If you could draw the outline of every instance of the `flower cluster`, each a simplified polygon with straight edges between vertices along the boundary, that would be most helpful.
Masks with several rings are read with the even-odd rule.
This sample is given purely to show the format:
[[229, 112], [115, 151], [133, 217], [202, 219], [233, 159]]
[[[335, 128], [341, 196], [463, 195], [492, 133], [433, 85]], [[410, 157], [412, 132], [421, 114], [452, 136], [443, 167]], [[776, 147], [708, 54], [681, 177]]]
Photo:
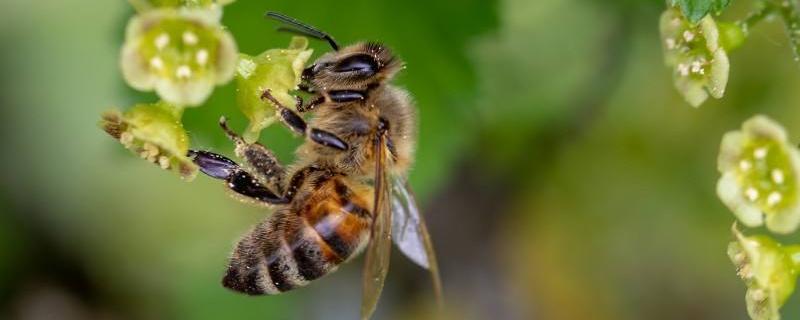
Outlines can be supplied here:
[[181, 118], [185, 108], [202, 106], [217, 86], [225, 84], [236, 78], [237, 101], [243, 114], [251, 121], [248, 130], [243, 136], [252, 143], [258, 139], [260, 131], [276, 119], [275, 108], [260, 97], [265, 90], [270, 90], [277, 99], [288, 106], [294, 106], [295, 101], [289, 92], [297, 89], [304, 66], [312, 54], [306, 38], [294, 37], [287, 48], [271, 49], [254, 56], [239, 53], [233, 37], [221, 24], [222, 8], [234, 0], [129, 0], [138, 12], [129, 22], [121, 52], [120, 65], [124, 79], [133, 88], [143, 91], [155, 91], [161, 102], [138, 104], [124, 112], [113, 110], [105, 113], [100, 122], [100, 127], [130, 150], [162, 168], [175, 171], [188, 180], [195, 176], [198, 168], [188, 157], [190, 142]]
[[669, 8], [662, 15], [660, 21], [660, 30], [665, 61], [666, 65], [673, 70], [674, 85], [690, 105], [697, 107], [707, 100], [709, 95], [715, 98], [721, 98], [724, 94], [728, 79], [729, 69], [729, 62], [727, 54], [720, 41], [720, 32], [717, 25], [711, 16], [705, 16], [696, 24], [690, 23], [678, 8]]
[[[741, 129], [726, 133], [722, 140], [718, 162], [718, 168], [721, 174], [717, 187], [717, 194], [722, 201], [734, 214], [740, 223], [748, 227], [758, 227], [764, 225], [772, 232], [783, 234], [794, 232], [800, 223], [800, 191], [797, 186], [800, 179], [800, 153], [795, 146], [788, 142], [787, 133], [781, 125], [765, 116], [757, 115], [744, 122]], [[779, 310], [795, 289], [800, 260], [800, 246], [784, 246], [766, 235], [745, 237], [734, 225], [733, 233], [736, 240], [729, 245], [728, 254], [748, 288], [746, 295], [747, 310], [752, 319], [764, 320], [780, 319]]]

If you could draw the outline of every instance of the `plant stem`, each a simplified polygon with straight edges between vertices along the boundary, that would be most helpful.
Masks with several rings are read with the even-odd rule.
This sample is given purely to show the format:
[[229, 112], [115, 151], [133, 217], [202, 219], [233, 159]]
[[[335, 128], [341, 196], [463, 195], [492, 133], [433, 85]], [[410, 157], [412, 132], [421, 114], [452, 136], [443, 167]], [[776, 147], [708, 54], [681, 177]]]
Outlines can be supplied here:
[[766, 18], [775, 12], [775, 6], [767, 1], [762, 1], [757, 4], [757, 9], [749, 14], [746, 18], [737, 22], [745, 36], [749, 35], [749, 30], [753, 27], [758, 23]]
[[792, 49], [795, 61], [800, 61], [800, 12], [798, 12], [797, 0], [761, 0], [757, 2], [757, 9], [749, 14], [745, 19], [741, 20], [736, 23], [741, 29], [744, 35], [748, 37], [750, 29], [763, 20], [774, 14], [778, 14], [784, 22]]
[[800, 15], [798, 12], [795, 0], [773, 0], [775, 7], [783, 19], [785, 24], [790, 42], [793, 52], [795, 61], [800, 61]]

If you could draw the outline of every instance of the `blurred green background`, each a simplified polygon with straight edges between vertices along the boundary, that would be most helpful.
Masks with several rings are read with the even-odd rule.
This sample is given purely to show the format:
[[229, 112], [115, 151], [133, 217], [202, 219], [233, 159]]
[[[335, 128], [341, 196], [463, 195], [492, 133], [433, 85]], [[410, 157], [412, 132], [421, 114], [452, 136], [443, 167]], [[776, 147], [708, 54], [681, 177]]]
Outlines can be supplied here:
[[[267, 10], [279, 11], [309, 22], [333, 34], [341, 43], [378, 39], [394, 49], [409, 65], [396, 82], [414, 93], [420, 112], [420, 145], [411, 181], [418, 192], [439, 254], [450, 318], [459, 319], [746, 319], [743, 285], [725, 254], [733, 217], [715, 196], [716, 158], [721, 135], [758, 112], [782, 121], [796, 141], [800, 139], [800, 69], [791, 56], [781, 24], [760, 24], [743, 48], [731, 54], [731, 79], [726, 97], [694, 110], [680, 99], [662, 62], [657, 24], [665, 2], [627, 0], [271, 1], [239, 0], [225, 9], [224, 20], [244, 53], [255, 54], [269, 48], [285, 46], [290, 36], [276, 33], [262, 15]], [[200, 177], [190, 184], [129, 154], [95, 125], [102, 110], [156, 100], [155, 95], [134, 92], [123, 83], [117, 61], [125, 24], [133, 12], [126, 1], [50, 0], [4, 0], [0, 5], [0, 144], [4, 151], [0, 171], [0, 319], [354, 319], [360, 304], [360, 258], [308, 287], [278, 296], [253, 298], [230, 293], [219, 284], [231, 248], [239, 235], [269, 213], [230, 199], [218, 181]], [[427, 275], [396, 253], [376, 319], [403, 319], [428, 316], [432, 303]], [[195, 147], [231, 154], [231, 146], [216, 126], [219, 115], [227, 115], [236, 129], [246, 124], [235, 106], [233, 83], [218, 89], [205, 107], [187, 110], [184, 120]], [[263, 133], [261, 141], [275, 150], [288, 163], [299, 141], [277, 125]], [[800, 295], [796, 295], [784, 307], [785, 319], [800, 318]], [[737, 0], [725, 17], [744, 17], [752, 2]], [[326, 49], [323, 43], [315, 43], [315, 56]]]

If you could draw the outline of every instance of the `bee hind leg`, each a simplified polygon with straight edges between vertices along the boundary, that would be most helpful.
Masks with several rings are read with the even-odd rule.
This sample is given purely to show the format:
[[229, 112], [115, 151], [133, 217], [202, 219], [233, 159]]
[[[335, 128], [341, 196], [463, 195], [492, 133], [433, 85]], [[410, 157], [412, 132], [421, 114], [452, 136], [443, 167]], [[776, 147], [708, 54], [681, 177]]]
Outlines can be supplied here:
[[[282, 123], [294, 132], [306, 137], [314, 142], [324, 146], [343, 151], [349, 148], [346, 142], [332, 133], [316, 128], [309, 128], [303, 118], [295, 112], [284, 106], [271, 94], [270, 90], [265, 90], [261, 98], [268, 100], [276, 107]], [[302, 108], [302, 98], [296, 96], [298, 108]]]
[[212, 152], [197, 150], [190, 150], [188, 155], [204, 174], [214, 178], [226, 181], [227, 187], [238, 194], [251, 199], [269, 204], [284, 204], [290, 201], [284, 197], [276, 195], [273, 191], [263, 185], [252, 175], [243, 169], [232, 160], [226, 157]]
[[228, 137], [235, 143], [235, 152], [238, 157], [244, 160], [244, 166], [247, 171], [257, 176], [265, 185], [278, 193], [284, 193], [283, 187], [286, 171], [277, 159], [273, 152], [263, 145], [257, 142], [253, 143], [247, 143], [241, 136], [234, 132], [228, 127], [225, 117], [221, 117], [219, 124]]

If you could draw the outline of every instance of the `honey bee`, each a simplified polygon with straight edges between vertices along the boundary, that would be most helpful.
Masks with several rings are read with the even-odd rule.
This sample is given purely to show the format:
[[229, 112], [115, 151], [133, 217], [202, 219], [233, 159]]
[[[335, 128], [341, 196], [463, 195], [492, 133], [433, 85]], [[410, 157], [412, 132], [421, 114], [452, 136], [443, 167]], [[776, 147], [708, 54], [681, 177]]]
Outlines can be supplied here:
[[[294, 110], [276, 100], [268, 89], [261, 97], [273, 105], [281, 122], [292, 131], [307, 139], [296, 151], [297, 161], [287, 169], [282, 166], [271, 151], [260, 143], [248, 143], [228, 127], [224, 117], [219, 121], [222, 128], [235, 145], [235, 154], [244, 161], [241, 166], [227, 157], [207, 151], [191, 150], [189, 155], [205, 175], [226, 181], [226, 186], [236, 195], [274, 208], [274, 213], [252, 229], [236, 245], [222, 283], [225, 287], [251, 295], [277, 294], [300, 287], [337, 269], [339, 265], [357, 256], [366, 248], [361, 318], [369, 318], [375, 309], [387, 274], [392, 240], [405, 255], [418, 265], [430, 271], [437, 299], [442, 295], [436, 259], [429, 234], [406, 179], [414, 154], [416, 134], [416, 111], [408, 92], [388, 83], [405, 66], [385, 45], [372, 42], [360, 42], [341, 48], [331, 36], [309, 25], [279, 13], [268, 12], [266, 16], [284, 23], [280, 29], [327, 41], [333, 49], [303, 70], [298, 88], [313, 96], [307, 103], [298, 95]], [[314, 113], [308, 123], [299, 113]]]

